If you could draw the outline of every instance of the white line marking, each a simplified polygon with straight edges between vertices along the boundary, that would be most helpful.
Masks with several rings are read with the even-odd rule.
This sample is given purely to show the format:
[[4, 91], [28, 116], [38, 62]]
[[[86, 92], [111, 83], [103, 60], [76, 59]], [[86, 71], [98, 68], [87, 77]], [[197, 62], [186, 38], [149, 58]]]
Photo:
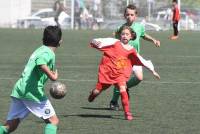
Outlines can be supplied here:
[[[144, 80], [143, 82], [142, 80], [142, 83], [153, 84], [200, 84], [200, 81], [186, 81], [188, 82], [184, 81], [172, 81], [174, 82], [170, 81], [155, 81], [157, 80], [153, 81], [148, 81]], [[58, 80], [62, 81], [75, 82], [97, 82], [97, 79], [68, 79], [62, 78]], [[19, 78], [15, 78], [5, 77], [4, 78], [0, 78], [0, 80], [16, 80]]]
[[[162, 56], [164, 55], [159, 55], [160, 58], [164, 57], [165, 58], [169, 57], [174, 58], [200, 58], [200, 55], [184, 55], [186, 56], [182, 55], [172, 55], [164, 56], [166, 55]], [[89, 55], [75, 55], [71, 54], [73, 55], [61, 54], [57, 54], [57, 56], [68, 57], [101, 57], [101, 55], [95, 55], [97, 56], [91, 55], [87, 54]], [[8, 57], [12, 55], [3, 54], [0, 54], [0, 57]], [[141, 56], [148, 57], [154, 57], [154, 56], [158, 57], [158, 55], [143, 55]], [[15, 57], [23, 57], [28, 55], [25, 54], [21, 54], [23, 55], [15, 55]]]
[[[170, 68], [174, 69], [187, 68], [200, 68], [200, 65], [192, 66], [187, 65], [185, 66], [174, 66], [166, 65], [156, 66], [155, 64], [155, 68]], [[95, 68], [93, 69], [98, 68], [98, 65], [94, 65], [88, 66], [89, 65], [83, 66], [85, 65], [79, 66], [80, 65], [75, 66], [77, 65], [73, 65], [69, 66], [71, 65], [67, 66], [59, 66], [58, 64], [57, 68], [59, 69], [68, 68], [88, 68], [86, 69]], [[18, 68], [20, 69], [23, 67], [15, 67], [12, 65], [1, 65], [0, 68], [10, 68], [8, 69], [16, 68], [14, 69]]]

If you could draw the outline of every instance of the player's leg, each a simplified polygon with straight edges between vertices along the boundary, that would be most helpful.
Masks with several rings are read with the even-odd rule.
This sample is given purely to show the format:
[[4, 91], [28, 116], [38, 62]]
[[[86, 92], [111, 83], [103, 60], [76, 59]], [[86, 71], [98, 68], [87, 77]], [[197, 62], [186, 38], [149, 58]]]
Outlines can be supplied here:
[[110, 109], [113, 110], [117, 110], [118, 111], [119, 110], [119, 106], [118, 101], [120, 96], [120, 92], [117, 86], [115, 86], [113, 90], [113, 96], [110, 102]]
[[[127, 83], [127, 91], [129, 97], [129, 88], [133, 87], [139, 84], [143, 79], [143, 73], [142, 66], [133, 66], [133, 70], [134, 76], [130, 78], [128, 82]], [[113, 94], [113, 96], [110, 102], [110, 109], [115, 110], [119, 110], [119, 106], [118, 102], [120, 94], [119, 89], [118, 91], [117, 87], [114, 87]]]
[[6, 126], [0, 125], [0, 134], [8, 134], [8, 128], [7, 130]]
[[171, 38], [173, 40], [177, 39], [178, 37], [178, 21], [174, 21], [176, 22], [173, 22], [173, 26], [174, 34]]
[[121, 100], [125, 116], [125, 119], [130, 120], [132, 120], [133, 119], [132, 115], [130, 111], [130, 107], [128, 95], [126, 91], [126, 83], [124, 82], [120, 83], [118, 83], [119, 91], [120, 89]]
[[45, 100], [39, 103], [31, 101], [23, 101], [27, 108], [31, 112], [38, 117], [44, 120], [46, 124], [45, 128], [44, 129], [44, 134], [56, 134], [57, 132], [57, 126], [59, 122], [59, 120], [51, 103], [49, 100]]
[[18, 117], [17, 119], [7, 120], [5, 124], [2, 126], [0, 126], [0, 134], [7, 134], [12, 132], [16, 130], [20, 122], [20, 120]]
[[96, 88], [92, 90], [88, 98], [89, 103], [90, 102], [94, 101], [95, 98], [104, 90], [110, 87], [110, 84], [97, 83], [96, 86]]
[[45, 120], [46, 125], [44, 130], [44, 134], [56, 134], [57, 132], [57, 126], [59, 122], [59, 120], [57, 116], [55, 115], [54, 115], [49, 118]]
[[175, 24], [175, 36], [179, 37], [178, 36], [178, 32], [179, 34], [178, 29], [178, 21], [176, 21]]
[[10, 108], [8, 114], [6, 123], [2, 126], [0, 126], [0, 134], [5, 134], [10, 133], [16, 130], [21, 120], [26, 117], [29, 113], [29, 111], [28, 110], [20, 99], [12, 98]]
[[142, 66], [133, 66], [133, 70], [134, 76], [130, 78], [128, 82], [127, 83], [127, 88], [130, 88], [135, 86], [139, 84], [143, 79], [143, 71]]

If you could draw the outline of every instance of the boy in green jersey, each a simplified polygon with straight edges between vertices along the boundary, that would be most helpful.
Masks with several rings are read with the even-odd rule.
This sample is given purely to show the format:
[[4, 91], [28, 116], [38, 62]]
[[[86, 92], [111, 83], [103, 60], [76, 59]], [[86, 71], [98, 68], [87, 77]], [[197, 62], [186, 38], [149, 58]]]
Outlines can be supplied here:
[[44, 85], [49, 78], [53, 81], [58, 80], [58, 74], [56, 69], [55, 71], [55, 52], [56, 48], [60, 46], [61, 41], [62, 33], [61, 29], [57, 26], [49, 26], [44, 29], [43, 38], [43, 45], [35, 50], [30, 57], [21, 76], [16, 83], [12, 91], [11, 96], [11, 103], [6, 122], [3, 126], [0, 126], [0, 134], [7, 134], [12, 132], [16, 130], [16, 129], [20, 123], [30, 112], [42, 119], [43, 119], [46, 124], [44, 131], [44, 134], [56, 134], [58, 124], [59, 120], [56, 114], [54, 109], [44, 92]]
[[[136, 39], [134, 40], [130, 40], [129, 43], [131, 45], [135, 48], [138, 53], [140, 52], [140, 38], [142, 38], [145, 40], [152, 42], [156, 47], [160, 47], [160, 41], [155, 39], [149, 35], [145, 33], [145, 29], [143, 24], [135, 22], [137, 17], [137, 9], [135, 5], [130, 4], [130, 5], [127, 6], [124, 13], [124, 16], [127, 22], [120, 27], [119, 27], [115, 33], [115, 37], [119, 39], [120, 34], [120, 30], [124, 25], [129, 26], [136, 32]], [[130, 79], [127, 83], [127, 89], [137, 85], [143, 80], [143, 75], [142, 66], [133, 66], [133, 70], [134, 76], [130, 78]], [[114, 91], [112, 99], [110, 102], [110, 108], [113, 110], [118, 110], [119, 108], [118, 101], [120, 94], [118, 89], [116, 88], [114, 88]]]

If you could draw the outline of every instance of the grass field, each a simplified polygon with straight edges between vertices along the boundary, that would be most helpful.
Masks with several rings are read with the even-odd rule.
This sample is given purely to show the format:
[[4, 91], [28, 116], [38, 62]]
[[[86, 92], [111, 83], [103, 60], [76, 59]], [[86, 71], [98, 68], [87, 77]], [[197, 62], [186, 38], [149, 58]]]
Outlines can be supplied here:
[[[88, 47], [89, 40], [95, 37], [106, 37], [110, 35], [112, 31], [63, 31], [63, 43], [60, 49], [56, 53], [57, 57], [57, 67], [59, 72], [60, 80], [67, 85], [68, 92], [65, 98], [61, 100], [54, 100], [50, 98], [60, 119], [58, 134], [200, 134], [200, 73], [200, 40], [198, 32], [181, 32], [180, 38], [176, 41], [172, 41], [168, 39], [172, 31], [155, 33], [151, 32], [149, 34], [161, 40], [161, 47], [157, 48], [147, 42], [142, 41], [141, 54], [147, 59], [151, 59], [161, 76], [161, 81], [156, 81], [148, 71], [144, 70], [144, 81], [136, 87], [131, 89], [131, 107], [134, 117], [134, 121], [128, 121], [124, 120], [123, 111], [109, 111], [108, 106], [112, 92], [111, 88], [104, 92], [92, 103], [87, 103], [87, 98], [91, 89], [95, 86], [97, 75], [98, 63], [102, 54], [96, 50]], [[42, 30], [22, 30], [0, 29], [0, 107], [0, 122], [3, 123], [6, 117], [8, 111], [10, 100], [9, 95], [14, 84], [19, 77], [27, 60], [34, 49], [41, 45]], [[30, 114], [20, 125], [14, 134], [42, 134], [44, 126], [43, 121]], [[48, 88], [50, 81], [47, 85]]]

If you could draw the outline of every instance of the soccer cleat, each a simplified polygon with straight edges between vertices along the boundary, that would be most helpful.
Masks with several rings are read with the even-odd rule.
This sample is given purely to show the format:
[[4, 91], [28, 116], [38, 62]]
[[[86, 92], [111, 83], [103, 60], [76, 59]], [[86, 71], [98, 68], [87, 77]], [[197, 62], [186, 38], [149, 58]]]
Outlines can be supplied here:
[[95, 99], [95, 96], [91, 93], [88, 98], [88, 101], [91, 102]]
[[111, 101], [110, 104], [110, 109], [112, 110], [119, 111], [119, 106], [118, 102]]
[[130, 121], [133, 120], [133, 117], [131, 113], [130, 112], [126, 112], [125, 115], [125, 119]]
[[93, 102], [97, 95], [94, 94], [92, 90], [88, 98], [88, 100], [89, 102]]

